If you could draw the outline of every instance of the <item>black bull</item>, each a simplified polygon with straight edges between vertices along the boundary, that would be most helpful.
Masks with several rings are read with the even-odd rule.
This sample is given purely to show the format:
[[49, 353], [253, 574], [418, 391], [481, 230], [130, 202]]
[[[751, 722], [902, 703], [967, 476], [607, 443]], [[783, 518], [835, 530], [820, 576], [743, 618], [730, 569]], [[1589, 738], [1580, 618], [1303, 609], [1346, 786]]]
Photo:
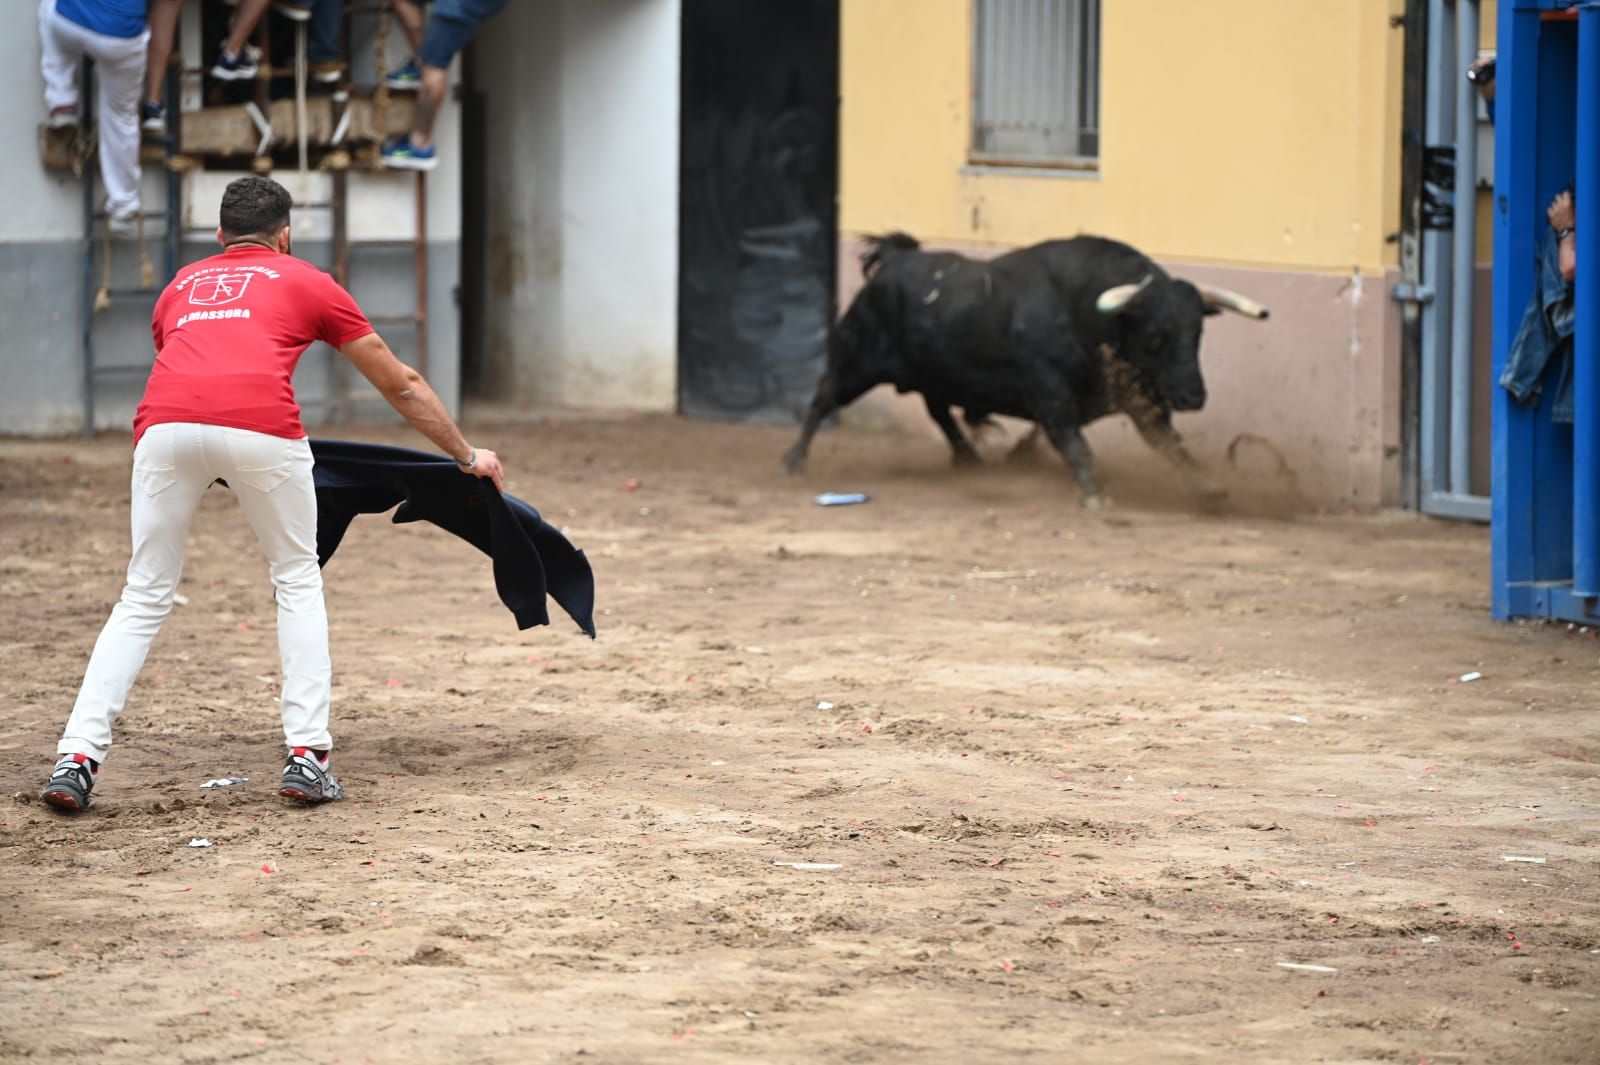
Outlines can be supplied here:
[[1045, 242], [985, 262], [925, 251], [908, 235], [873, 238], [863, 260], [868, 280], [830, 335], [827, 365], [797, 442], [784, 458], [790, 472], [802, 469], [812, 437], [826, 417], [880, 383], [922, 394], [928, 411], [950, 442], [957, 465], [978, 461], [976, 452], [952, 417], [951, 407], [961, 407], [968, 424], [979, 425], [994, 414], [1034, 421], [1071, 467], [1088, 504], [1099, 501], [1090, 452], [1080, 428], [1111, 413], [1127, 413], [1149, 445], [1187, 473], [1204, 492], [1215, 491], [1171, 425], [1172, 411], [1200, 410], [1207, 396], [1198, 360], [1203, 318], [1225, 308], [1255, 318], [1267, 318], [1267, 309], [1237, 294], [1172, 278], [1146, 256], [1124, 244], [1092, 236]]

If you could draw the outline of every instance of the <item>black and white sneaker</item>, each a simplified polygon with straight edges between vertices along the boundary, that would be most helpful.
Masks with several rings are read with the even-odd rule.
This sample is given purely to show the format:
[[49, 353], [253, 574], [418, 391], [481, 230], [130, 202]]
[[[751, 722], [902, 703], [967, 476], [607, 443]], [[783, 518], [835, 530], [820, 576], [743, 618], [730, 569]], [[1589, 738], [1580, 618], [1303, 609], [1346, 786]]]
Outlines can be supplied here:
[[258, 74], [257, 61], [247, 53], [241, 56], [235, 56], [224, 50], [219, 53], [217, 61], [210, 71], [211, 76], [220, 80], [237, 81], [254, 79]]
[[92, 792], [99, 767], [94, 760], [83, 754], [70, 754], [62, 756], [55, 766], [49, 781], [40, 794], [41, 800], [58, 809], [74, 812], [85, 810], [92, 804]]
[[141, 107], [141, 126], [144, 132], [159, 137], [164, 136], [166, 131], [165, 112], [164, 106], [160, 101], [146, 100]]
[[329, 752], [302, 747], [291, 748], [282, 776], [279, 792], [281, 797], [312, 804], [334, 801], [342, 796], [343, 788], [331, 771], [329, 763]]

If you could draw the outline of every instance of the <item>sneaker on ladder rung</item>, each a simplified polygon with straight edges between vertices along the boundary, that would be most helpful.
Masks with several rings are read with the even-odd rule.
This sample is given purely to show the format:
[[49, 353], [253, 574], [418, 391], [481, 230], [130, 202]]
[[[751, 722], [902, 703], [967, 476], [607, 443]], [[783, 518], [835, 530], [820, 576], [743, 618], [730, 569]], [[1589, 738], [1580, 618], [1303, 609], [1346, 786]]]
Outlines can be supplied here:
[[434, 147], [419, 148], [413, 145], [408, 135], [399, 135], [383, 145], [379, 155], [382, 165], [387, 168], [426, 171], [434, 169], [437, 165], [438, 161]]
[[400, 91], [411, 92], [418, 91], [421, 81], [421, 69], [415, 59], [410, 59], [402, 66], [388, 73], [386, 80], [387, 87], [392, 91]]

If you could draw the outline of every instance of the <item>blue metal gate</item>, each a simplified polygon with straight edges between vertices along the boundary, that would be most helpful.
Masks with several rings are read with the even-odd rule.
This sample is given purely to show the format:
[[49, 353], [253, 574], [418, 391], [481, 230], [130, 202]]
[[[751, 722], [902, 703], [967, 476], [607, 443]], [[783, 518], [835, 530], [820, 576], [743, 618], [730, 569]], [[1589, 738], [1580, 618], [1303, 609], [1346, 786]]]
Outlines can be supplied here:
[[1600, 284], [1600, 97], [1600, 3], [1569, 0], [1501, 0], [1498, 36], [1493, 369], [1497, 380], [1507, 364], [1524, 310], [1535, 289], [1540, 248], [1547, 228], [1545, 206], [1570, 183], [1576, 189], [1576, 321], [1571, 368], [1574, 412], [1570, 426], [1554, 419], [1560, 366], [1549, 366], [1537, 405], [1525, 406], [1497, 387], [1492, 422], [1492, 560], [1493, 610], [1496, 617], [1545, 617], [1600, 623]]
[[1485, 367], [1479, 365], [1476, 322], [1478, 161], [1483, 131], [1492, 131], [1474, 85], [1464, 74], [1480, 53], [1480, 0], [1427, 0], [1425, 21], [1426, 50], [1421, 193], [1415, 262], [1395, 297], [1414, 306], [1419, 320], [1420, 375], [1418, 398], [1415, 503], [1427, 514], [1486, 522], [1490, 518], [1491, 500], [1483, 493], [1483, 469], [1474, 459], [1487, 425], [1474, 413]]

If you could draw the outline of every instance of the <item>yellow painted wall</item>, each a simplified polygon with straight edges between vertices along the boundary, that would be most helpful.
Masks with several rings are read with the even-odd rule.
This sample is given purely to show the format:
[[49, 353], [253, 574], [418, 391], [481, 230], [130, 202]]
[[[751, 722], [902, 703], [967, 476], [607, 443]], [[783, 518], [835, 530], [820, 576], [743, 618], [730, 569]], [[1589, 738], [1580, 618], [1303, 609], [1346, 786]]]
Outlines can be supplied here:
[[842, 6], [841, 227], [848, 234], [904, 229], [929, 242], [1018, 244], [1085, 231], [1116, 236], [1159, 258], [1320, 270], [1376, 272], [1396, 261], [1396, 249], [1383, 238], [1398, 228], [1402, 31], [1389, 26], [1404, 0], [1107, 0], [1102, 7], [1102, 134], [1100, 172], [1090, 176], [1027, 176], [969, 166], [972, 0], [845, 0]]

